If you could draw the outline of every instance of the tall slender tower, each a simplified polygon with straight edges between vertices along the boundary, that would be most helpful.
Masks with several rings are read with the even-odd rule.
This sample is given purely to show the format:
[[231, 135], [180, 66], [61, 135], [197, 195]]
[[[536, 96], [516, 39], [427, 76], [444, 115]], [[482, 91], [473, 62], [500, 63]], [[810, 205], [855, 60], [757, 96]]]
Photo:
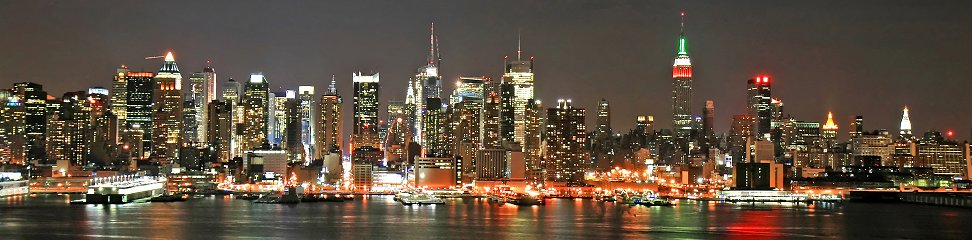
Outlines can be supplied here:
[[769, 140], [769, 136], [771, 128], [771, 122], [773, 118], [771, 90], [771, 86], [770, 77], [763, 75], [757, 75], [757, 76], [747, 81], [748, 89], [747, 94], [748, 92], [747, 102], [748, 114], [756, 119], [756, 125], [752, 128], [754, 136], [758, 139], [763, 140]]
[[507, 112], [504, 117], [510, 121], [504, 121], [505, 124], [512, 123], [512, 126], [501, 126], [501, 129], [512, 129], [512, 135], [508, 130], [503, 130], [504, 134], [511, 135], [513, 141], [522, 144], [526, 135], [527, 121], [525, 113], [527, 104], [535, 99], [534, 90], [534, 58], [531, 57], [527, 60], [522, 59], [522, 49], [518, 35], [517, 59], [512, 60], [507, 57], [505, 59], [505, 71], [502, 80], [501, 92], [505, 93], [500, 95], [508, 95], [503, 97], [510, 98], [511, 102], [504, 99], [500, 101], [508, 102], [510, 106], [503, 106], [512, 110]]
[[343, 127], [341, 115], [341, 105], [343, 101], [336, 89], [336, 82], [332, 75], [332, 80], [326, 92], [321, 96], [319, 120], [316, 128], [317, 132], [315, 136], [316, 144], [317, 158], [321, 158], [329, 153], [336, 152], [340, 152], [342, 141], [342, 137], [341, 130]]
[[683, 11], [680, 15], [682, 19], [681, 23], [682, 29], [678, 42], [678, 50], [675, 57], [673, 67], [673, 88], [672, 92], [673, 110], [673, 125], [675, 134], [679, 138], [686, 138], [691, 134], [692, 126], [692, 113], [691, 109], [692, 95], [692, 65], [686, 47], [686, 40], [684, 32], [684, 18], [685, 14]]
[[155, 85], [153, 93], [154, 103], [152, 114], [152, 151], [151, 155], [158, 160], [168, 163], [173, 163], [179, 161], [179, 150], [181, 146], [182, 138], [183, 103], [182, 96], [182, 76], [175, 62], [172, 52], [168, 52], [164, 59], [164, 63], [155, 77]]
[[129, 70], [127, 66], [123, 65], [117, 68], [112, 82], [111, 97], [111, 110], [118, 118], [118, 129], [125, 129], [127, 113], [126, 114], [127, 106], [127, 77]]
[[[439, 74], [439, 66], [441, 62], [441, 58], [438, 47], [438, 40], [434, 30], [434, 21], [430, 26], [430, 41], [429, 54], [427, 58], [426, 65], [419, 67], [413, 80], [412, 88], [413, 100], [415, 101], [414, 116], [414, 127], [413, 136], [420, 145], [425, 145], [424, 139], [425, 131], [430, 127], [425, 127], [423, 114], [427, 111], [428, 103], [430, 99], [440, 99], [441, 87], [441, 77]], [[441, 106], [433, 106], [437, 108], [441, 108]]]
[[242, 133], [240, 145], [242, 151], [250, 150], [259, 147], [265, 143], [268, 143], [268, 124], [270, 99], [269, 88], [269, 84], [263, 73], [252, 73], [249, 80], [244, 87], [243, 97], [241, 101], [242, 107]]

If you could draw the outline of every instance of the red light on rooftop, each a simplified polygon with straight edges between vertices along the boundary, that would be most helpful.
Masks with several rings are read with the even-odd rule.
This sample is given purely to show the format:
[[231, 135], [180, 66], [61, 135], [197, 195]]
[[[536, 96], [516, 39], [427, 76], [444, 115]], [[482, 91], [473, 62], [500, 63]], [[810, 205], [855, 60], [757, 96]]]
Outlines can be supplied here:
[[946, 135], [950, 138], [954, 136], [954, 131], [952, 130], [948, 130], [946, 133]]
[[682, 11], [681, 13], [680, 11], [680, 16], [684, 17], [686, 15], [684, 11]]

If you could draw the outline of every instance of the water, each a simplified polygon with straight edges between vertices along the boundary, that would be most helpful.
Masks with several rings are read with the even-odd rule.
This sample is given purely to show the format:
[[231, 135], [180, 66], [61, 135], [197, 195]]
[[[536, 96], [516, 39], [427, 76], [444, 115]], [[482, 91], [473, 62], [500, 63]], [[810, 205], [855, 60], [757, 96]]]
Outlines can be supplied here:
[[344, 203], [305, 203], [292, 205], [256, 204], [227, 197], [210, 197], [174, 203], [139, 203], [120, 205], [67, 205], [73, 197], [65, 195], [37, 195], [0, 198], [0, 239], [83, 239], [94, 238], [117, 239], [485, 239], [663, 239], [684, 238], [695, 239], [730, 238], [741, 239], [764, 238], [774, 239], [821, 238], [863, 239], [868, 238], [966, 239], [972, 234], [972, 210], [907, 204], [821, 204], [812, 206], [785, 204], [734, 204], [681, 201], [677, 207], [632, 207], [585, 200], [551, 199], [546, 206], [522, 207], [490, 203], [484, 200], [449, 200], [447, 205], [429, 206], [403, 206], [387, 196], [371, 196]]

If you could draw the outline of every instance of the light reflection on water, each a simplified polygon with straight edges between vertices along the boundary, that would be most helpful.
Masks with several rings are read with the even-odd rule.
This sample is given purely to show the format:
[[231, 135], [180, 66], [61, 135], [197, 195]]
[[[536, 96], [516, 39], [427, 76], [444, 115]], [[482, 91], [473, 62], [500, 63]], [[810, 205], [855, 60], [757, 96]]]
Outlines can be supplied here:
[[337, 203], [305, 203], [294, 205], [257, 204], [228, 197], [209, 197], [174, 203], [139, 203], [120, 205], [69, 205], [65, 203], [80, 196], [37, 195], [9, 197], [0, 202], [0, 239], [34, 238], [104, 238], [175, 239], [217, 237], [229, 239], [251, 238], [270, 239], [318, 238], [337, 239], [496, 239], [578, 238], [582, 239], [655, 238], [661, 239], [676, 238], [780, 238], [784, 239], [811, 237], [840, 238], [919, 238], [923, 239], [960, 238], [969, 234], [968, 222], [972, 222], [972, 210], [903, 204], [862, 204], [856, 203], [834, 204], [733, 204], [682, 200], [677, 207], [646, 207], [597, 202], [586, 199], [549, 199], [546, 206], [519, 206], [492, 203], [483, 199], [454, 199], [445, 205], [429, 206], [402, 206], [387, 196], [361, 197], [353, 202]]

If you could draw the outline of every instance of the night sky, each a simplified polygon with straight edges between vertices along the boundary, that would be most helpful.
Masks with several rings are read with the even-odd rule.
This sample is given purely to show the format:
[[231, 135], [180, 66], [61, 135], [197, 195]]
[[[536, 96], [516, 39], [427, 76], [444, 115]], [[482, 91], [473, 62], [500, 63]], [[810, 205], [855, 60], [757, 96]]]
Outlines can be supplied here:
[[204, 67], [207, 59], [211, 59], [222, 84], [227, 78], [246, 79], [250, 72], [265, 72], [274, 90], [295, 89], [299, 85], [315, 85], [321, 94], [333, 74], [337, 76], [339, 90], [345, 97], [346, 121], [350, 121], [352, 71], [380, 71], [382, 79], [382, 104], [391, 99], [403, 99], [407, 80], [427, 58], [429, 22], [435, 21], [442, 54], [443, 98], [447, 97], [459, 76], [502, 76], [504, 55], [515, 55], [518, 31], [522, 32], [522, 45], [526, 56], [536, 56], [536, 95], [549, 107], [559, 98], [572, 98], [575, 105], [589, 109], [588, 122], [593, 123], [593, 105], [602, 97], [612, 103], [614, 131], [626, 131], [632, 127], [636, 115], [654, 115], [659, 128], [671, 126], [671, 69], [679, 27], [679, 12], [685, 10], [688, 47], [695, 70], [693, 109], [698, 116], [706, 99], [715, 100], [718, 132], [728, 131], [731, 115], [745, 113], [746, 80], [760, 72], [773, 76], [773, 95], [784, 100], [784, 110], [802, 121], [825, 121], [827, 111], [833, 111], [844, 139], [854, 115], [864, 115], [866, 129], [886, 128], [896, 133], [902, 106], [909, 106], [916, 134], [932, 129], [955, 129], [959, 139], [968, 139], [972, 121], [972, 56], [972, 1], [641, 1], [382, 1], [60, 1], [1, 1], [0, 9], [0, 85], [10, 87], [14, 82], [29, 81], [41, 83], [52, 96], [96, 86], [108, 87], [115, 68], [123, 63], [135, 70], [158, 71], [161, 61], [142, 59], [172, 50], [185, 78]]

